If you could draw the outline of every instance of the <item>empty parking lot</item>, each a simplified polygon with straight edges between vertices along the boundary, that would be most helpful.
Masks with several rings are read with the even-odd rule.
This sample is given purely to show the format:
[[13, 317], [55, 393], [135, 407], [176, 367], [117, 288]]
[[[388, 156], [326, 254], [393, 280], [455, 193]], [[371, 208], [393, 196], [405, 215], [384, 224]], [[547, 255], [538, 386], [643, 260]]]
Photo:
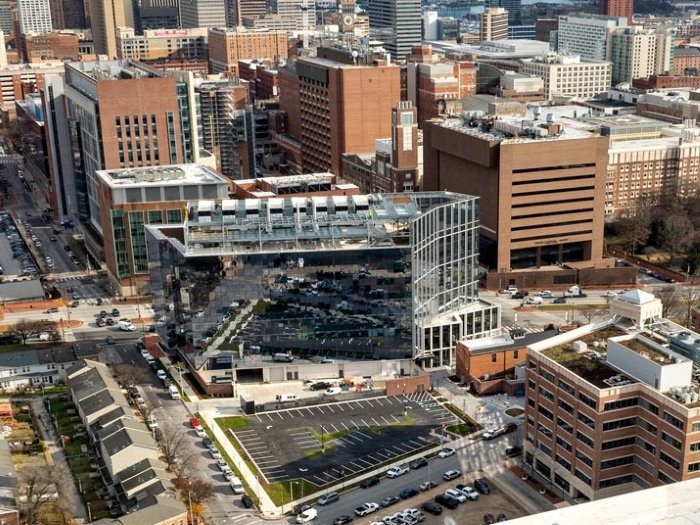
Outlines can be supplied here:
[[401, 457], [417, 453], [421, 450], [438, 442], [435, 432], [440, 433], [442, 426], [454, 423], [457, 419], [426, 393], [402, 397], [387, 397], [337, 402], [314, 406], [283, 409], [249, 416], [247, 426], [233, 430], [235, 437], [267, 481], [272, 482], [301, 477], [318, 486], [333, 484], [343, 479], [377, 467], [381, 464], [398, 462]]

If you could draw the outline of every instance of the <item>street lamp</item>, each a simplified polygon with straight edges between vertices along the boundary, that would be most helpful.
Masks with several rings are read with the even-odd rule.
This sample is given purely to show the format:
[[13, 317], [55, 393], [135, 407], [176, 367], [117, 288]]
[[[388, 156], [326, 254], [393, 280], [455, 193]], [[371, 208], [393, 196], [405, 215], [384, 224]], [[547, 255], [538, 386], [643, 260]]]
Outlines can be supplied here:
[[324, 439], [326, 430], [324, 425], [321, 425], [321, 452], [324, 453], [325, 453], [325, 441]]
[[88, 522], [92, 522], [91, 507], [91, 503], [89, 502], [87, 502], [88, 516]]
[[[294, 481], [290, 480], [289, 484], [290, 488], [290, 505], [292, 508], [292, 513], [294, 509], [293, 505], [294, 499], [293, 487], [295, 484], [299, 484], [299, 481]], [[302, 489], [303, 491], [303, 486]]]

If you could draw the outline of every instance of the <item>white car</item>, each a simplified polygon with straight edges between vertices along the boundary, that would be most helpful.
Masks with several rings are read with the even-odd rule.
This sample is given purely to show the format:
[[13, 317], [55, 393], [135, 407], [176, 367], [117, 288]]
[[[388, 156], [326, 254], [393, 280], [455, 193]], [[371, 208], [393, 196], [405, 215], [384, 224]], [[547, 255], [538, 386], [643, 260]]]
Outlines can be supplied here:
[[462, 503], [466, 502], [467, 498], [465, 494], [461, 491], [457, 489], [447, 489], [444, 494], [448, 496], [452, 497], [456, 499], [461, 503]]
[[446, 481], [450, 481], [455, 479], [459, 477], [462, 473], [458, 470], [453, 469], [446, 471], [443, 475], [443, 479]]
[[603, 295], [603, 297], [608, 298], [613, 298], [617, 296], [617, 292], [613, 291], [606, 291]]
[[474, 501], [479, 499], [479, 493], [473, 487], [469, 486], [466, 486], [462, 487], [461, 492], [469, 499]]
[[355, 509], [354, 512], [358, 517], [362, 517], [375, 512], [379, 509], [379, 505], [374, 502], [369, 502], [363, 504]]
[[206, 437], [206, 433], [202, 427], [195, 427], [194, 430], [197, 436], [201, 438]]
[[156, 373], [157, 377], [162, 380], [168, 379], [167, 378], [167, 373], [162, 369], [158, 369]]
[[501, 435], [500, 428], [501, 427], [492, 427], [488, 429], [481, 435], [484, 440], [488, 440], [493, 439]]
[[133, 331], [135, 330], [135, 326], [128, 320], [120, 320], [117, 324], [117, 326], [120, 330], [125, 331]]
[[220, 470], [224, 471], [225, 470], [230, 470], [230, 468], [227, 463], [223, 458], [219, 458], [216, 463]]
[[387, 472], [387, 478], [394, 478], [405, 474], [409, 472], [409, 468], [407, 464], [402, 464], [391, 468]]
[[145, 358], [150, 357], [150, 353], [146, 348], [142, 348], [140, 351], [141, 354], [143, 358]]
[[441, 458], [446, 458], [451, 456], [455, 454], [456, 452], [457, 451], [453, 448], [447, 447], [441, 450], [438, 455]]
[[309, 508], [299, 514], [296, 518], [296, 523], [301, 524], [309, 522], [313, 520], [317, 517], [317, 510], [313, 508]]
[[218, 460], [222, 458], [221, 454], [220, 453], [217, 448], [214, 448], [210, 449], [210, 454], [212, 457], [213, 458]]

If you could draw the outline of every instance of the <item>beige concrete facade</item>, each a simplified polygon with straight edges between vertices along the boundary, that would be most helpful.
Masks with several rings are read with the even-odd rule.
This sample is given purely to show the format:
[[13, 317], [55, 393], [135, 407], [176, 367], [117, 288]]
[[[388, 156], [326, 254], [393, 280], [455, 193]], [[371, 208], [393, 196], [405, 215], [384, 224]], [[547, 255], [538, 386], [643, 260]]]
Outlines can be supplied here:
[[209, 33], [209, 54], [210, 72], [215, 73], [223, 73], [238, 74], [238, 61], [242, 59], [269, 59], [274, 60], [287, 58], [289, 53], [288, 48], [288, 39], [286, 31], [257, 30], [251, 31], [242, 29], [210, 28]]

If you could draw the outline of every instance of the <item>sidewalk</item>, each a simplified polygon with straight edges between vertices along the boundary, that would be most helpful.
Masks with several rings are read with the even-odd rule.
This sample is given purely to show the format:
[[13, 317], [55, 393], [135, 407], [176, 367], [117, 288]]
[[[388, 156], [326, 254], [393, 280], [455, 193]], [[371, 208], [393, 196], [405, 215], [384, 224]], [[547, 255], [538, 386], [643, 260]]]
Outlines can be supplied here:
[[529, 485], [521, 480], [501, 463], [489, 465], [483, 468], [483, 471], [493, 483], [525, 509], [530, 514], [535, 514], [552, 510], [556, 508], [549, 500], [539, 493]]
[[[33, 414], [35, 414], [42, 440], [46, 442], [52, 458], [55, 465], [65, 468], [65, 472], [71, 472], [62, 449], [58, 444], [58, 437], [50, 423], [49, 415], [46, 411], [41, 397], [33, 397], [28, 400], [32, 407]], [[72, 476], [70, 476], [69, 480], [59, 488], [62, 497], [67, 509], [74, 513], [74, 517], [83, 522], [87, 522], [87, 517], [82, 499], [79, 494]]]

